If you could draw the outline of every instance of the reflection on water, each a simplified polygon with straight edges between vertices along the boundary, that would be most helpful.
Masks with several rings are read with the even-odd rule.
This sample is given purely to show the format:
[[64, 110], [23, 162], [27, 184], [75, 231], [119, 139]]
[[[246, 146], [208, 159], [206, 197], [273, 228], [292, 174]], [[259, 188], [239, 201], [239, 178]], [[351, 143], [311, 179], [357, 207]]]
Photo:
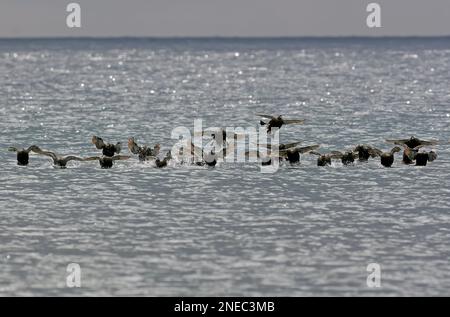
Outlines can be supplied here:
[[[71, 162], [66, 170], [53, 169], [47, 158], [32, 156], [30, 167], [17, 167], [13, 153], [0, 151], [0, 295], [325, 295], [449, 295], [450, 189], [449, 177], [450, 153], [448, 146], [438, 145], [438, 160], [423, 169], [395, 163], [392, 169], [382, 168], [377, 160], [345, 167], [338, 163], [318, 169], [315, 156], [304, 155], [299, 166], [282, 166], [276, 174], [261, 174], [257, 165], [223, 164], [215, 168], [175, 166], [160, 170], [133, 160], [117, 163], [112, 170], [100, 170], [98, 162], [86, 163]], [[347, 149], [359, 143], [368, 143], [386, 150], [390, 147], [383, 139], [416, 136], [449, 141], [449, 85], [450, 45], [447, 39], [425, 40], [249, 40], [135, 40], [73, 41], [0, 41], [0, 147], [38, 145], [66, 154], [93, 155], [98, 153], [89, 141], [93, 133], [115, 142], [134, 136], [146, 144], [161, 143], [166, 149], [174, 143], [169, 134], [175, 126], [193, 127], [193, 119], [201, 118], [209, 126], [257, 126], [256, 113], [279, 113], [306, 119], [306, 125], [283, 127], [280, 134], [281, 142], [320, 143], [323, 151]], [[382, 288], [374, 290], [366, 287], [367, 264], [377, 262], [382, 268]], [[80, 263], [82, 270], [82, 289], [66, 288], [67, 263]]]

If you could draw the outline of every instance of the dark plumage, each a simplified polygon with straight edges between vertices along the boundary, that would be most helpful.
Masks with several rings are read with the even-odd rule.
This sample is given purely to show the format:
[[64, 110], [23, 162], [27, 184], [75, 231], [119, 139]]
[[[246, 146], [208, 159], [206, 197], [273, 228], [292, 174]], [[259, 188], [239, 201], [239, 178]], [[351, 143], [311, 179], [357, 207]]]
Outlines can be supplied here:
[[156, 144], [153, 149], [149, 148], [146, 146], [141, 147], [136, 143], [134, 138], [133, 137], [128, 139], [128, 147], [131, 153], [138, 155], [139, 161], [146, 161], [157, 156], [159, 154], [160, 150], [160, 144]]
[[416, 166], [427, 166], [427, 165], [428, 162], [432, 162], [437, 158], [437, 154], [433, 151], [429, 151], [431, 152], [420, 152], [415, 155]]
[[429, 158], [428, 153], [422, 152], [418, 153], [417, 153], [415, 157], [416, 165], [417, 166], [426, 166]]
[[272, 161], [271, 158], [265, 158], [267, 159], [262, 159], [261, 161], [261, 165], [263, 166], [267, 166], [271, 165]]
[[95, 145], [97, 149], [101, 149], [104, 156], [113, 157], [116, 153], [119, 154], [121, 150], [121, 144], [119, 141], [118, 143], [114, 145], [114, 144], [105, 143], [102, 138], [95, 136], [93, 136], [91, 142]]
[[373, 158], [379, 155], [379, 154], [377, 150], [371, 146], [367, 145], [359, 145], [355, 147], [354, 152], [358, 154], [358, 157], [359, 161], [368, 161], [368, 159], [372, 157]]
[[172, 159], [171, 152], [169, 151], [166, 156], [163, 160], [161, 160], [158, 158], [156, 158], [155, 162], [155, 166], [158, 168], [163, 168], [167, 166], [169, 161]]
[[[279, 144], [278, 146], [278, 150], [280, 151], [289, 149], [295, 147], [301, 143], [301, 141], [297, 142], [296, 142], [284, 144]], [[268, 143], [270, 144], [259, 144], [259, 147], [266, 147], [266, 148], [271, 150], [272, 148], [272, 144]]]
[[328, 166], [332, 164], [332, 159], [340, 158], [342, 157], [342, 153], [337, 151], [334, 151], [330, 153], [326, 154], [322, 154], [318, 152], [314, 151], [311, 151], [310, 154], [319, 156], [318, 157], [317, 162], [317, 166], [322, 166], [320, 167], [327, 166]]
[[343, 154], [342, 153], [341, 160], [342, 164], [347, 165], [353, 164], [356, 157], [358, 157], [358, 154], [353, 152], [354, 151], [348, 151]]
[[428, 146], [437, 145], [439, 141], [429, 141], [421, 140], [413, 136], [411, 138], [407, 139], [396, 139], [386, 140], [386, 142], [391, 143], [402, 146], [405, 145], [412, 149], [416, 148], [420, 146]]
[[279, 153], [280, 157], [284, 158], [292, 164], [299, 163], [300, 161], [300, 154], [308, 153], [317, 149], [321, 146], [319, 145], [311, 145], [313, 146], [299, 147], [291, 148], [284, 150], [280, 150]]
[[33, 145], [26, 149], [18, 150], [17, 148], [13, 147], [9, 147], [8, 150], [12, 152], [16, 152], [17, 154], [17, 164], [20, 166], [27, 166], [29, 163], [29, 153], [35, 149], [39, 148], [38, 147], [34, 145]]
[[203, 157], [205, 164], [211, 167], [214, 167], [217, 163], [217, 157], [213, 150], [209, 153], [203, 153]]
[[382, 165], [386, 167], [390, 167], [393, 165], [394, 161], [394, 154], [401, 151], [401, 148], [397, 147], [395, 147], [389, 152], [382, 152], [380, 155], [380, 161]]
[[114, 161], [119, 160], [126, 160], [130, 158], [130, 156], [117, 155], [112, 157], [107, 156], [103, 156], [99, 157], [100, 156], [90, 157], [83, 160], [86, 161], [91, 161], [98, 160], [101, 167], [101, 168], [105, 169], [112, 168], [114, 164]]
[[404, 145], [403, 160], [405, 164], [411, 164], [415, 161], [416, 162], [416, 166], [426, 166], [428, 162], [433, 162], [436, 158], [437, 160], [437, 154], [433, 151], [428, 152], [424, 151], [423, 152], [419, 152], [420, 148], [424, 145], [421, 145], [413, 149], [410, 148], [406, 145]]
[[55, 153], [54, 152], [41, 150], [39, 147], [35, 147], [32, 152], [38, 153], [36, 154], [47, 156], [51, 158], [55, 167], [66, 168], [68, 162], [73, 161], [84, 161], [84, 159], [79, 157], [73, 156], [61, 156]]
[[260, 120], [260, 124], [263, 125], [267, 125], [267, 131], [271, 133], [272, 128], [280, 128], [284, 125], [291, 124], [303, 124], [305, 120], [300, 120], [296, 119], [292, 120], [285, 120], [281, 115], [277, 116], [259, 114], [257, 115], [265, 118], [270, 120], [267, 122]]

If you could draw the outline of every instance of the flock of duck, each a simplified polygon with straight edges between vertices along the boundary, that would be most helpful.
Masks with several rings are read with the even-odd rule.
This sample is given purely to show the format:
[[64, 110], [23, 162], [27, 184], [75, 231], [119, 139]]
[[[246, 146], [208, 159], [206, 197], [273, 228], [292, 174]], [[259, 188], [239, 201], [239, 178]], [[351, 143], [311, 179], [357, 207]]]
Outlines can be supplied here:
[[[390, 168], [394, 162], [394, 154], [403, 151], [403, 156], [402, 160], [404, 164], [414, 164], [418, 166], [425, 166], [437, 158], [436, 152], [423, 150], [424, 147], [437, 145], [438, 141], [428, 141], [419, 139], [414, 136], [408, 139], [385, 140], [386, 142], [395, 145], [390, 151], [385, 152], [369, 145], [359, 145], [347, 151], [333, 151], [325, 154], [316, 151], [321, 145], [299, 146], [300, 142], [278, 145], [278, 160], [285, 160], [292, 164], [299, 163], [301, 154], [307, 153], [318, 156], [317, 165], [322, 166], [332, 165], [332, 160], [341, 160], [343, 165], [353, 164], [355, 160], [367, 161], [371, 158], [379, 158], [382, 165]], [[115, 144], [106, 143], [103, 139], [97, 136], [93, 136], [91, 142], [97, 149], [102, 151], [102, 155], [84, 158], [76, 156], [62, 156], [54, 152], [43, 150], [39, 146], [33, 145], [25, 149], [10, 147], [9, 151], [16, 152], [18, 165], [25, 166], [29, 164], [29, 152], [49, 157], [55, 167], [65, 168], [70, 161], [78, 161], [82, 162], [93, 161], [99, 161], [101, 168], [112, 168], [115, 161], [127, 160], [133, 157], [129, 155], [120, 155], [122, 148], [120, 142]], [[128, 141], [128, 148], [130, 153], [137, 156], [140, 161], [154, 161], [155, 166], [159, 168], [167, 167], [169, 161], [173, 159], [171, 151], [168, 151], [162, 160], [159, 156], [161, 148], [159, 143], [153, 147], [139, 146], [132, 136]], [[207, 150], [197, 147], [191, 143], [191, 155], [198, 157], [193, 164], [212, 166], [217, 165], [217, 156], [214, 150]], [[275, 128], [280, 128], [285, 125], [292, 124], [303, 124], [305, 120], [286, 120], [281, 116], [259, 115], [265, 119], [259, 123], [267, 128], [269, 133]], [[267, 146], [268, 155], [263, 158], [259, 152], [254, 153], [260, 160], [262, 165], [271, 165], [271, 144]], [[227, 133], [222, 129], [221, 143], [228, 144]], [[216, 134], [210, 134], [216, 142]], [[246, 157], [250, 156], [251, 152], [247, 151]], [[223, 147], [223, 152], [226, 153], [227, 147]], [[237, 138], [235, 134], [233, 141]]]

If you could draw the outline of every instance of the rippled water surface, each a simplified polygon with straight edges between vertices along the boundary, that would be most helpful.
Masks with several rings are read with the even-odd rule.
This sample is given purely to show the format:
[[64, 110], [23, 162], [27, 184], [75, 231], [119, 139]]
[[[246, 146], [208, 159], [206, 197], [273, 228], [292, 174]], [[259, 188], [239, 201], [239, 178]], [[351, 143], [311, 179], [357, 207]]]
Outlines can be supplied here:
[[[403, 165], [397, 160], [392, 169], [382, 168], [377, 160], [346, 167], [337, 162], [331, 167], [318, 168], [314, 156], [304, 155], [299, 166], [282, 166], [275, 174], [262, 174], [255, 164], [220, 164], [215, 168], [176, 166], [161, 169], [132, 160], [117, 163], [112, 170], [101, 170], [96, 163], [71, 162], [66, 170], [54, 169], [47, 159], [32, 155], [29, 167], [17, 167], [14, 154], [5, 150], [11, 145], [25, 147], [33, 144], [65, 154], [93, 155], [98, 153], [89, 140], [94, 133], [112, 142], [123, 141], [132, 135], [145, 144], [161, 143], [166, 150], [172, 145], [171, 132], [175, 126], [193, 127], [193, 119], [202, 118], [205, 126], [258, 127], [257, 113], [281, 113], [287, 117], [307, 119], [305, 125], [283, 127], [280, 134], [282, 143], [302, 140], [304, 144], [322, 144], [321, 151], [344, 150], [362, 142], [387, 150], [391, 147], [382, 140], [414, 136], [448, 142], [450, 138], [450, 39], [368, 39], [150, 40], [144, 39], [100, 40], [0, 40], [0, 295], [256, 295], [279, 296], [314, 295], [450, 295], [450, 152], [448, 144], [437, 145], [438, 160], [424, 168]], [[366, 287], [367, 266], [373, 262], [381, 264], [383, 285], [378, 290]], [[74, 261], [82, 268], [82, 288], [66, 288], [66, 266]]]

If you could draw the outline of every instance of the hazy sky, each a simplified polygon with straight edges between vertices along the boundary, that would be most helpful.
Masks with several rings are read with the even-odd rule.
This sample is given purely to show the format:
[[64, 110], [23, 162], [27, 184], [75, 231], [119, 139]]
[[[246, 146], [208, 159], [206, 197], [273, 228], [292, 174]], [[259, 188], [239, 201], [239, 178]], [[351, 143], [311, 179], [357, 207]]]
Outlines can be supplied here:
[[[381, 35], [450, 35], [450, 0], [258, 0], [0, 0], [0, 37], [59, 36], [306, 36]], [[80, 3], [82, 11], [82, 29], [69, 29], [66, 25], [66, 5], [72, 2]], [[371, 2], [380, 3], [382, 10], [382, 28], [370, 29], [366, 26], [366, 5]]]

